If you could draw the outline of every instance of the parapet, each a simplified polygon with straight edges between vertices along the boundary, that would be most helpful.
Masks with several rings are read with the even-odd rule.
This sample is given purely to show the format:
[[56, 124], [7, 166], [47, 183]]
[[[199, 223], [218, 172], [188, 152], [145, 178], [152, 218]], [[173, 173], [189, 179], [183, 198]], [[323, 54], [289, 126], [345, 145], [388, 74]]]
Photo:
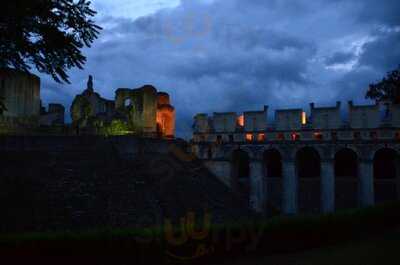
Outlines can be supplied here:
[[336, 106], [330, 107], [320, 107], [316, 108], [314, 103], [310, 103], [311, 116], [310, 121], [312, 124], [312, 128], [317, 129], [337, 129], [341, 127], [342, 125], [341, 115], [340, 114], [341, 102], [337, 101]]
[[301, 109], [279, 109], [281, 110], [276, 110], [275, 115], [275, 122], [276, 130], [300, 130], [302, 127], [303, 110]]
[[371, 105], [354, 105], [353, 101], [349, 101], [348, 103], [349, 109], [349, 123], [350, 127], [355, 129], [358, 128], [377, 128], [380, 126], [381, 122], [380, 108], [379, 104]]
[[[341, 102], [337, 101], [335, 106], [323, 107], [316, 107], [315, 103], [310, 103], [310, 116], [308, 119], [306, 112], [302, 108], [286, 109], [279, 109], [275, 111], [275, 121], [271, 123], [274, 127], [269, 127], [267, 122], [268, 106], [264, 106], [263, 111], [248, 111], [243, 113], [243, 115], [238, 116], [236, 112], [215, 112], [212, 117], [208, 117], [207, 114], [202, 113], [195, 115], [195, 133], [204, 133], [208, 132], [219, 133], [248, 132], [256, 132], [271, 131], [295, 131], [316, 129], [317, 130], [338, 130], [347, 127], [342, 119], [341, 106]], [[351, 101], [348, 102], [349, 110], [349, 120], [348, 127], [352, 129], [373, 129], [383, 127], [388, 127], [400, 128], [400, 105], [389, 105], [389, 115], [385, 118], [381, 117], [381, 105], [377, 103], [373, 105], [356, 105]]]

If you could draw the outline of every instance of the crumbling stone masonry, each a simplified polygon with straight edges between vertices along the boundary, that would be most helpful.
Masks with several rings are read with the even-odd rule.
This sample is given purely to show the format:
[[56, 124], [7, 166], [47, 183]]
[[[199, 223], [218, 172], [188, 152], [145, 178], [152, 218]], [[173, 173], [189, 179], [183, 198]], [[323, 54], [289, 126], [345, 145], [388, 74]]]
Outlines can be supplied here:
[[146, 85], [137, 89], [121, 88], [117, 89], [115, 93], [115, 101], [102, 98], [98, 93], [94, 91], [92, 78], [90, 75], [87, 88], [82, 94], [76, 96], [71, 106], [71, 114], [73, 125], [81, 128], [88, 127], [105, 127], [110, 126], [117, 121], [121, 124], [124, 131], [149, 136], [156, 136], [170, 138], [174, 137], [175, 131], [175, 109], [170, 103], [170, 99], [168, 94], [164, 92], [157, 92], [156, 88], [150, 85]]

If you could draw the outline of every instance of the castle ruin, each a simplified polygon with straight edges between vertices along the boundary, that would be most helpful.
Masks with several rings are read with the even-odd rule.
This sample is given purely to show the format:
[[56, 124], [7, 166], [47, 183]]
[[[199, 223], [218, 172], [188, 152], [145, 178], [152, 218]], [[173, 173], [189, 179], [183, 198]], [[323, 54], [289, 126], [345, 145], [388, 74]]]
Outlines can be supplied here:
[[175, 133], [175, 109], [170, 103], [170, 98], [168, 94], [164, 92], [157, 92], [156, 88], [150, 85], [146, 85], [137, 89], [121, 88], [117, 89], [115, 93], [115, 100], [110, 100], [102, 98], [98, 93], [94, 91], [92, 78], [90, 75], [86, 90], [81, 94], [76, 96], [72, 103], [70, 110], [73, 126], [78, 127], [87, 127], [91, 128], [99, 126], [102, 127], [112, 124], [117, 120], [122, 124], [126, 124], [125, 131], [140, 134], [146, 136], [150, 136], [166, 138], [173, 138]]

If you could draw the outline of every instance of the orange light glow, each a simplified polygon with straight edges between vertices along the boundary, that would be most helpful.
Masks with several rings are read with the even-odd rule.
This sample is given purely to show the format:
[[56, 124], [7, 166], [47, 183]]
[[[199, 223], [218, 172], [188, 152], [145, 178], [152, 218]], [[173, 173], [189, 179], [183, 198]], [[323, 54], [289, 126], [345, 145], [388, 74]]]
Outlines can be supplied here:
[[299, 140], [300, 139], [300, 135], [297, 133], [292, 133], [291, 136], [293, 141]]
[[174, 126], [175, 128], [174, 119], [174, 111], [167, 108], [163, 108], [165, 109], [158, 109], [157, 114], [156, 112], [156, 117], [157, 133], [162, 137], [166, 137], [173, 136], [174, 134]]
[[307, 119], [306, 112], [302, 112], [302, 125], [306, 125], [307, 121]]
[[257, 140], [260, 142], [264, 142], [266, 139], [266, 135], [264, 133], [260, 133], [259, 135], [258, 133]]
[[240, 127], [244, 127], [244, 115], [241, 115], [237, 117], [237, 123]]
[[314, 139], [317, 140], [323, 140], [323, 134], [319, 132], [315, 132], [317, 133], [314, 133]]
[[247, 134], [246, 134], [245, 138], [246, 136], [246, 141], [250, 142], [253, 141], [253, 135], [249, 133]]

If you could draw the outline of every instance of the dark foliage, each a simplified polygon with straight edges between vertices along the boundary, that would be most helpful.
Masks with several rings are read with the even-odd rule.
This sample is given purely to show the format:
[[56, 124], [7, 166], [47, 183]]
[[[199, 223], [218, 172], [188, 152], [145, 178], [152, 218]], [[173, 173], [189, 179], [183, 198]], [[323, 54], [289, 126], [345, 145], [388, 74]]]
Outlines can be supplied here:
[[388, 73], [386, 77], [379, 82], [375, 84], [370, 84], [368, 90], [366, 94], [366, 98], [374, 99], [380, 102], [390, 102], [396, 104], [400, 104], [400, 65], [397, 69]]
[[28, 72], [34, 65], [39, 72], [49, 74], [58, 82], [69, 82], [66, 71], [73, 67], [83, 68], [86, 58], [80, 50], [85, 46], [90, 47], [91, 44], [97, 37], [101, 28], [90, 19], [97, 13], [90, 8], [90, 2], [85, 0], [7, 0], [1, 4], [0, 13], [0, 67], [10, 67]]

